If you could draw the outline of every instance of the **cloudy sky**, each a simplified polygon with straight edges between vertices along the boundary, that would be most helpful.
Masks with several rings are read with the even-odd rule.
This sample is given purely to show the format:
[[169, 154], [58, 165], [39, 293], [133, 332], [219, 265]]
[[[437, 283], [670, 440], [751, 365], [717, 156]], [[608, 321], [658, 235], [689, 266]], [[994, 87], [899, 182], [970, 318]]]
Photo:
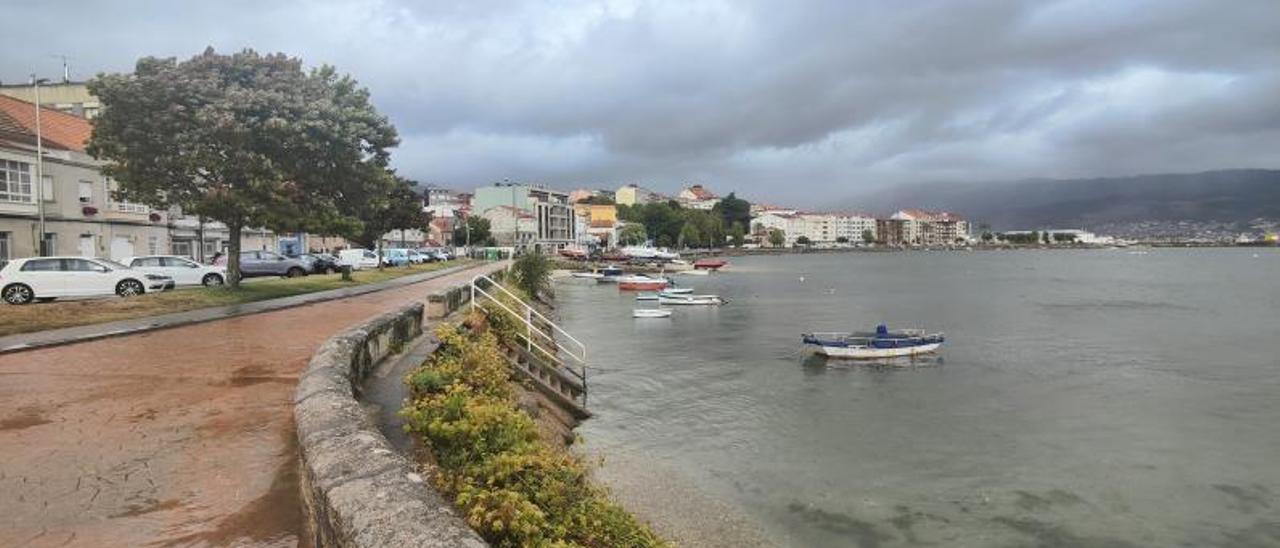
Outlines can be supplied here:
[[102, 71], [126, 71], [144, 55], [190, 57], [210, 45], [223, 52], [244, 48], [287, 52], [312, 65], [328, 63], [360, 80], [402, 133], [394, 164], [417, 180], [466, 188], [505, 178], [564, 187], [613, 187], [629, 181], [671, 192], [690, 180], [757, 199], [811, 206], [903, 183], [1117, 175], [1243, 167], [1280, 167], [1280, 8], [1278, 0], [938, 1], [671, 1], [417, 2], [408, 0], [156, 1], [0, 0], [6, 28], [0, 35], [0, 81], [61, 75], [60, 54], [69, 56], [74, 80]]

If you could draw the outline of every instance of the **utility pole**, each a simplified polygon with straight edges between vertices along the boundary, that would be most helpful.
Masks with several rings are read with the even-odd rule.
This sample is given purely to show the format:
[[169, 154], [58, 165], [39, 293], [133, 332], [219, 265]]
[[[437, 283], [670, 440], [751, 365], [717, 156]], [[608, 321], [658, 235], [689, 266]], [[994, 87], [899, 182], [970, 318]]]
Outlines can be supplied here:
[[47, 79], [39, 79], [33, 73], [31, 76], [34, 89], [35, 117], [37, 149], [36, 170], [37, 188], [38, 240], [39, 256], [48, 256], [51, 251], [47, 249], [45, 236], [46, 226], [44, 208], [44, 194], [42, 130], [39, 87], [41, 83], [47, 82]]

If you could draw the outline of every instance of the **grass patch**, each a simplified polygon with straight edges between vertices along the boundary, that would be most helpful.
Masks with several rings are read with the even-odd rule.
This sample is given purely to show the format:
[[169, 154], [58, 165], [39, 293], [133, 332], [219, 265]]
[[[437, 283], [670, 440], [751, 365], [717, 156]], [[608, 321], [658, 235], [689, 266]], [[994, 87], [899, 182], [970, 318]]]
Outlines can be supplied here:
[[314, 275], [297, 278], [279, 278], [247, 281], [238, 289], [222, 287], [183, 289], [128, 298], [110, 297], [101, 299], [29, 304], [24, 306], [2, 305], [4, 313], [0, 315], [0, 336], [131, 319], [219, 306], [239, 304], [379, 282], [414, 274], [424, 273], [469, 263], [466, 259], [451, 261], [353, 272], [353, 281], [343, 282], [340, 274]]
[[419, 435], [431, 449], [439, 468], [432, 478], [436, 486], [454, 499], [469, 524], [495, 546], [603, 547], [659, 547], [667, 545], [645, 525], [609, 499], [606, 490], [591, 483], [587, 466], [574, 454], [541, 440], [534, 420], [517, 406], [510, 369], [502, 358], [495, 333], [484, 328], [484, 317], [476, 312], [467, 319], [474, 329], [465, 331], [452, 324], [443, 324], [435, 330], [442, 346], [426, 363], [405, 377], [413, 398], [400, 413], [405, 419], [406, 429]]

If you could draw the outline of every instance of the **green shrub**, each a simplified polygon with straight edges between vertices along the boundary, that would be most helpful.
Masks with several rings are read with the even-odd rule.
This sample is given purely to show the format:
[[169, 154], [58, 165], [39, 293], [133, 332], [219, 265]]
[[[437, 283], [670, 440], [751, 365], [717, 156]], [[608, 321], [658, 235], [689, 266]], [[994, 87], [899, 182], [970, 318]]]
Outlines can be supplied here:
[[545, 292], [550, 288], [551, 270], [551, 261], [544, 255], [535, 252], [522, 255], [514, 262], [511, 269], [512, 283], [526, 295], [536, 298], [540, 294]]
[[517, 407], [509, 369], [500, 352], [494, 332], [484, 328], [480, 317], [473, 316], [471, 334], [447, 323], [436, 330], [442, 347], [422, 366], [405, 377], [412, 391], [412, 400], [401, 412], [408, 430], [421, 436], [432, 450], [441, 469], [434, 479], [437, 487], [454, 498], [469, 524], [496, 546], [665, 547], [665, 543], [623, 509], [609, 500], [606, 492], [589, 481], [586, 465], [570, 453], [542, 442], [535, 421]]

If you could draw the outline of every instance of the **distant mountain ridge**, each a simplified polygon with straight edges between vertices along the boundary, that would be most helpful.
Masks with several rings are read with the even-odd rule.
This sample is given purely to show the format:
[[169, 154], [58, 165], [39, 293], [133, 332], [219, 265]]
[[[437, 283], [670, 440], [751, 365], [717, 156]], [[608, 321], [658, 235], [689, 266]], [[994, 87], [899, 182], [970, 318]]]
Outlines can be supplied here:
[[885, 212], [911, 207], [947, 210], [968, 218], [975, 224], [985, 223], [997, 230], [1028, 228], [1089, 228], [1120, 223], [1186, 221], [1242, 224], [1257, 218], [1280, 219], [1280, 170], [1241, 169], [1185, 174], [1163, 174], [1126, 177], [1061, 180], [1031, 180], [1012, 182], [940, 183], [910, 185], [867, 195], [848, 204], [859, 208]]

